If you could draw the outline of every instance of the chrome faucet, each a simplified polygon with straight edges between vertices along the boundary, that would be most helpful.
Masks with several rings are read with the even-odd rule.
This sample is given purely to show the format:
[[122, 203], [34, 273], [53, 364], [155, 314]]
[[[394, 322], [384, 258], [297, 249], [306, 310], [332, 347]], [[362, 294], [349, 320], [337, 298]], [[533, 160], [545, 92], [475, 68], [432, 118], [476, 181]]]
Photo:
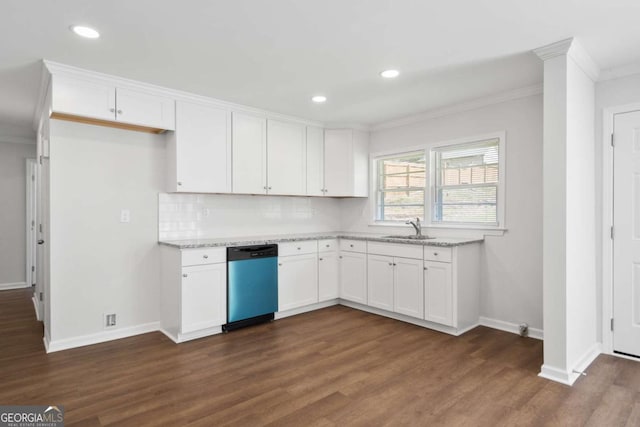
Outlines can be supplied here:
[[416, 236], [420, 236], [422, 235], [421, 224], [419, 218], [416, 218], [416, 221], [408, 221], [404, 224], [409, 224], [413, 226], [416, 231]]

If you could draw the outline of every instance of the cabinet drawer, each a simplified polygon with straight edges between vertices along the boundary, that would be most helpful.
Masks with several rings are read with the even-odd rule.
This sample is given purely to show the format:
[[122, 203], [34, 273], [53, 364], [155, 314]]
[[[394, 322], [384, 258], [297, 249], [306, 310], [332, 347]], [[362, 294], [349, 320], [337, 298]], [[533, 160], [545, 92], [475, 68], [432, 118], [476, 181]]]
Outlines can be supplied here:
[[286, 242], [278, 244], [278, 256], [287, 256], [305, 254], [317, 253], [317, 240], [311, 240], [309, 241]]
[[394, 244], [375, 242], [368, 242], [367, 249], [367, 253], [397, 257], [420, 259], [423, 259], [423, 245], [401, 244]]
[[346, 251], [366, 253], [367, 245], [366, 241], [355, 240], [341, 239], [339, 246], [341, 251]]
[[424, 246], [424, 259], [429, 261], [452, 262], [452, 248], [448, 248], [429, 246]]
[[328, 252], [337, 251], [339, 248], [338, 240], [336, 239], [327, 239], [323, 240], [319, 240], [318, 243], [318, 251], [321, 252]]
[[211, 248], [185, 249], [181, 251], [182, 255], [182, 266], [203, 265], [205, 264], [222, 263], [226, 262], [226, 247], [213, 247]]

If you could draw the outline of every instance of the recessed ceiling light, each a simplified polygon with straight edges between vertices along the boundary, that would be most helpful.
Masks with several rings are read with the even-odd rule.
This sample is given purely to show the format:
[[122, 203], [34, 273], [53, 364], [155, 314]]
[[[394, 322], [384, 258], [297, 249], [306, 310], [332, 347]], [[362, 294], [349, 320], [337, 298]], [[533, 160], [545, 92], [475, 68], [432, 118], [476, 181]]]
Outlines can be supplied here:
[[318, 103], [323, 103], [327, 101], [327, 100], [326, 96], [320, 95], [316, 95], [318, 96], [314, 96], [311, 98], [313, 102]]
[[74, 25], [70, 27], [70, 30], [74, 32], [75, 34], [85, 38], [95, 39], [100, 37], [100, 36], [99, 32], [92, 28], [86, 26]]
[[398, 76], [400, 71], [391, 69], [390, 70], [386, 70], [380, 73], [381, 76], [385, 78], [394, 78]]

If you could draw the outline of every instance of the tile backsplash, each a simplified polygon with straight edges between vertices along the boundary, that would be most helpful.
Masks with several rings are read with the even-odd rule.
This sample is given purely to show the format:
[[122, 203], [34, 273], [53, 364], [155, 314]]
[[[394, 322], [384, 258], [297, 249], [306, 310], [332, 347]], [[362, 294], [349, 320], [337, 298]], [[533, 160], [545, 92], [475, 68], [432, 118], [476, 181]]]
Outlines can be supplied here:
[[159, 217], [159, 240], [170, 240], [280, 234], [334, 231], [340, 229], [341, 224], [339, 199], [308, 197], [229, 195], [188, 194], [160, 193], [158, 201]]

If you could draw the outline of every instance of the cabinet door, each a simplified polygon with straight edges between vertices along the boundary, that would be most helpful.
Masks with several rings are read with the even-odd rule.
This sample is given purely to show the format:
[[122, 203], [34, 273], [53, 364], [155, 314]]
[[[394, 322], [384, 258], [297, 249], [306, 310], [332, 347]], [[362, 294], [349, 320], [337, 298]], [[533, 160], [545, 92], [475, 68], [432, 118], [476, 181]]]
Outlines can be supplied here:
[[233, 168], [232, 191], [236, 193], [255, 194], [266, 194], [266, 119], [260, 117], [234, 112], [232, 116], [232, 136]]
[[186, 333], [222, 325], [226, 322], [226, 263], [221, 263], [200, 266], [184, 267], [182, 272], [181, 333]]
[[339, 296], [339, 260], [337, 252], [324, 252], [319, 254], [318, 262], [319, 290], [319, 300], [320, 302], [338, 298]]
[[423, 261], [417, 259], [395, 258], [394, 297], [394, 312], [422, 319], [424, 318], [424, 294]]
[[392, 257], [376, 255], [367, 255], [367, 263], [368, 305], [370, 306], [392, 311], [394, 306], [393, 298], [394, 296], [394, 260]]
[[115, 87], [107, 84], [85, 81], [86, 80], [68, 78], [59, 76], [53, 76], [52, 81], [52, 109], [53, 113], [65, 114], [112, 121], [116, 120], [116, 91]]
[[118, 88], [116, 94], [117, 97], [116, 102], [117, 107], [116, 114], [116, 120], [119, 122], [167, 130], [175, 130], [175, 100], [170, 98], [133, 90]]
[[340, 297], [347, 300], [363, 304], [367, 304], [367, 264], [366, 255], [362, 253], [348, 252], [342, 252], [340, 255]]
[[353, 178], [352, 149], [353, 145], [352, 136], [352, 130], [346, 129], [331, 130], [327, 129], [325, 133], [324, 149], [325, 155], [324, 159], [325, 181], [326, 196], [350, 196], [352, 192], [353, 182]]
[[176, 133], [172, 135], [175, 153], [175, 162], [177, 182], [174, 187], [181, 192], [206, 193], [227, 193], [231, 191], [231, 165], [230, 114], [226, 109], [179, 101], [176, 105]]
[[279, 258], [278, 279], [278, 301], [279, 311], [284, 311], [318, 302], [318, 265], [317, 254], [298, 255]]
[[453, 311], [453, 298], [452, 275], [451, 264], [439, 262], [426, 261], [424, 262], [425, 308], [425, 319], [434, 322], [449, 326], [454, 326]]
[[306, 155], [307, 159], [306, 163], [307, 171], [307, 189], [306, 194], [312, 196], [324, 196], [324, 129], [315, 127], [307, 127], [306, 131]]
[[290, 195], [306, 195], [306, 157], [305, 126], [299, 124], [274, 120], [268, 120], [267, 141], [267, 185], [269, 194]]

